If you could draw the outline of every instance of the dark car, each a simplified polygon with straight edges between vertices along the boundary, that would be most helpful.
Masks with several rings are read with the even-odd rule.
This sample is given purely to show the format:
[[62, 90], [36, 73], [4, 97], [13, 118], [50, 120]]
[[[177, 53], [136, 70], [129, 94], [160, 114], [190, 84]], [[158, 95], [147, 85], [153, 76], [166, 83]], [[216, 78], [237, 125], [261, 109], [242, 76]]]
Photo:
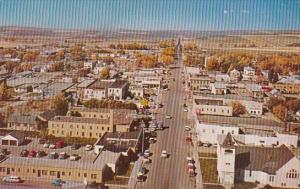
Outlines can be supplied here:
[[31, 158], [36, 157], [37, 152], [33, 150], [28, 153], [28, 157], [33, 157]]
[[58, 141], [55, 143], [55, 147], [58, 148], [63, 148], [64, 146], [64, 141]]
[[44, 151], [38, 151], [36, 155], [36, 157], [43, 157], [47, 155]]
[[21, 157], [27, 157], [29, 153], [29, 151], [27, 150], [22, 150], [20, 154]]
[[155, 131], [151, 131], [150, 133], [151, 137], [157, 137], [157, 133]]
[[77, 144], [73, 144], [71, 147], [72, 150], [76, 150], [80, 148], [81, 147]]

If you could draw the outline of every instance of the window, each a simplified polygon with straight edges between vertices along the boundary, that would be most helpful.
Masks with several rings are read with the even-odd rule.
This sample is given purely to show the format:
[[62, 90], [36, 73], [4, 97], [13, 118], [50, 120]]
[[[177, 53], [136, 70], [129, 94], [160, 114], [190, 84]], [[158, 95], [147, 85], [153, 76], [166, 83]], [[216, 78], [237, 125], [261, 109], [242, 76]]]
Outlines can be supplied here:
[[249, 173], [249, 177], [253, 176], [252, 175], [252, 170], [250, 169]]
[[230, 165], [230, 163], [226, 163], [226, 165]]
[[274, 176], [270, 176], [269, 179], [270, 182], [274, 182]]
[[80, 177], [80, 173], [78, 173], [78, 177]]
[[42, 175], [47, 175], [47, 170], [42, 170]]
[[82, 132], [82, 137], [84, 137], [84, 132]]
[[56, 172], [54, 171], [50, 171], [50, 176], [56, 176]]
[[286, 178], [299, 178], [299, 175], [295, 169], [291, 169], [286, 175]]
[[98, 178], [97, 177], [97, 175], [95, 174], [91, 174], [91, 178], [94, 179]]
[[281, 186], [286, 186], [286, 183], [281, 183]]
[[111, 130], [109, 129], [111, 128], [107, 127], [107, 131]]
[[0, 167], [0, 172], [5, 172], [5, 168], [4, 167]]
[[66, 175], [65, 174], [65, 172], [62, 172], [62, 176]]
[[20, 172], [20, 168], [19, 167], [17, 171]]
[[69, 176], [71, 176], [71, 172], [69, 172]]
[[87, 173], [84, 173], [84, 177], [87, 177]]
[[232, 134], [234, 134], [234, 130], [232, 130]]
[[205, 133], [205, 129], [203, 129], [202, 132]]
[[222, 130], [222, 134], [224, 134], [224, 130]]
[[33, 169], [33, 173], [36, 173], [36, 171], [37, 170]]

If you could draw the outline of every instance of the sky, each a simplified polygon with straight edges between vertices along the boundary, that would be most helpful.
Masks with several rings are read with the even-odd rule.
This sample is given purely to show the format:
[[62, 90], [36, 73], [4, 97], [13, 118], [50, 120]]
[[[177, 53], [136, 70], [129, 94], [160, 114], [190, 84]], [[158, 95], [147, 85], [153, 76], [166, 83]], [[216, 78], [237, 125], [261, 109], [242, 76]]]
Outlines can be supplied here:
[[100, 30], [123, 29], [152, 30], [186, 30], [209, 31], [236, 30], [300, 30], [300, 0], [0, 0], [0, 26], [22, 26], [63, 29], [95, 29]]

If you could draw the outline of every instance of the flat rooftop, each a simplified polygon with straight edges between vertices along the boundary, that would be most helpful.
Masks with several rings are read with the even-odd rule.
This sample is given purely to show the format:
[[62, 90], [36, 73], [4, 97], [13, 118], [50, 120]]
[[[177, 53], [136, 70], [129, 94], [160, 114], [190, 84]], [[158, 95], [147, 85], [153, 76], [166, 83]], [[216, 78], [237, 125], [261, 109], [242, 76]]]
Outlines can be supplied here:
[[222, 100], [218, 100], [204, 99], [196, 99], [194, 100], [197, 105], [210, 105], [221, 106], [223, 105], [223, 101]]
[[97, 124], [110, 124], [109, 119], [104, 119], [90, 118], [82, 117], [66, 116], [55, 116], [54, 118], [49, 121], [62, 122], [78, 123], [82, 123]]

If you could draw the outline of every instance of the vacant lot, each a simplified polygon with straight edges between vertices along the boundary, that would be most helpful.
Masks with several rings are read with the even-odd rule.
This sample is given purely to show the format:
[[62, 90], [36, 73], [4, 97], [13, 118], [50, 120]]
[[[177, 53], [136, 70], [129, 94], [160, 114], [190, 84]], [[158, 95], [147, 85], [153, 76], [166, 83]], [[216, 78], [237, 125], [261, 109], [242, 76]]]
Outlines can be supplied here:
[[200, 160], [200, 164], [202, 172], [203, 183], [218, 183], [217, 166], [217, 159], [205, 159], [201, 158]]

